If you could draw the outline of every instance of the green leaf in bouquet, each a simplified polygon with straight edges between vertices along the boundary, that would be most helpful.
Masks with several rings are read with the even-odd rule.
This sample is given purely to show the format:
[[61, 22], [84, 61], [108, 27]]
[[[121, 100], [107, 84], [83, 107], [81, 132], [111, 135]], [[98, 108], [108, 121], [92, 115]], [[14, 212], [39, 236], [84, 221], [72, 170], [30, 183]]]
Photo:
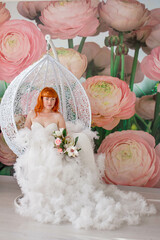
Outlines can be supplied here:
[[63, 142], [59, 145], [60, 147], [61, 148], [64, 150], [64, 143]]
[[77, 142], [79, 137], [76, 137], [75, 140], [74, 146], [76, 146]]
[[65, 136], [66, 138], [67, 134], [66, 129], [64, 129], [62, 133], [64, 138]]

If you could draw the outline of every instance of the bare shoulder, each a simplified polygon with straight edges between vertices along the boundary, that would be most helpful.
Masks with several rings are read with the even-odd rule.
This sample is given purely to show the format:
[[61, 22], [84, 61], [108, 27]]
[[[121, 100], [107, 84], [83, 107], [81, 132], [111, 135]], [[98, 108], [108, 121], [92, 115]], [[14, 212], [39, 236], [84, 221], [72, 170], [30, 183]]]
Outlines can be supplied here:
[[58, 112], [57, 115], [59, 118], [63, 118], [63, 115], [62, 114]]
[[57, 119], [63, 119], [63, 115], [62, 114], [58, 112], [54, 112], [54, 117], [55, 115]]

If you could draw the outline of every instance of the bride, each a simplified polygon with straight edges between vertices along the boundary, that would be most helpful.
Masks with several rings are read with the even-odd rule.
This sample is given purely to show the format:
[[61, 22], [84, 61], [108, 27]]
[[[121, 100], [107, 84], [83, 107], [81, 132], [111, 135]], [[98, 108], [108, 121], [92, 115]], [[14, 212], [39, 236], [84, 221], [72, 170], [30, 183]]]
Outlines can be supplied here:
[[[149, 205], [141, 195], [133, 192], [125, 192], [121, 191], [115, 186], [111, 185], [107, 185], [102, 182], [104, 160], [103, 156], [99, 156], [96, 162], [94, 155], [91, 136], [93, 137], [92, 133], [84, 130], [78, 125], [69, 124], [65, 123], [63, 116], [59, 112], [59, 99], [56, 91], [52, 88], [46, 87], [40, 92], [35, 109], [28, 114], [25, 124], [25, 128], [19, 131], [16, 141], [23, 146], [26, 150], [17, 160], [15, 166], [15, 175], [23, 193], [23, 197], [19, 199], [19, 203], [16, 210], [22, 215], [32, 217], [40, 222], [58, 224], [64, 222], [71, 222], [77, 228], [83, 228], [110, 229], [114, 229], [120, 227], [124, 223], [135, 225], [139, 223], [141, 216], [155, 214], [156, 210], [153, 205]], [[68, 134], [78, 138], [77, 146], [81, 149], [77, 158], [73, 158], [65, 157], [54, 148], [54, 139], [53, 132], [61, 128], [66, 128], [66, 124]]]

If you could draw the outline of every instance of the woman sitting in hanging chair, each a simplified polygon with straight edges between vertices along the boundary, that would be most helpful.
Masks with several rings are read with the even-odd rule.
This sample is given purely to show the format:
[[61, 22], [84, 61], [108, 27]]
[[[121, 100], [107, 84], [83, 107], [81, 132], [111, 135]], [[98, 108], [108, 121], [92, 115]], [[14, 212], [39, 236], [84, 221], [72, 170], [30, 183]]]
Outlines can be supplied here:
[[[15, 175], [23, 193], [23, 197], [18, 199], [17, 210], [22, 216], [30, 216], [41, 222], [57, 224], [63, 222], [71, 222], [74, 226], [78, 228], [115, 229], [124, 223], [133, 224], [138, 224], [141, 216], [155, 214], [155, 209], [152, 205], [148, 205], [141, 195], [134, 193], [125, 193], [117, 189], [117, 186], [107, 185], [102, 182], [104, 160], [103, 156], [99, 156], [99, 162], [101, 159], [101, 169], [97, 166], [94, 155], [92, 141], [90, 138], [95, 133], [88, 133], [82, 130], [78, 133], [75, 133], [76, 130], [81, 128], [77, 124], [67, 125], [63, 117], [58, 111], [59, 103], [59, 97], [54, 89], [46, 87], [40, 92], [35, 109], [28, 114], [25, 124], [25, 128], [19, 131], [17, 138], [17, 142], [26, 148], [25, 152], [18, 158], [15, 167]], [[67, 127], [67, 131], [64, 129]]]

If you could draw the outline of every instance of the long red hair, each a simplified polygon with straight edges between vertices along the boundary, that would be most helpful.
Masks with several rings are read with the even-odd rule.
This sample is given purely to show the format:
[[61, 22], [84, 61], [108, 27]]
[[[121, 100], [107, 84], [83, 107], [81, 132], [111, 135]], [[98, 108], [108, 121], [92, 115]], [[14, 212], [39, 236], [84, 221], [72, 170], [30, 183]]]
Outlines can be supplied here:
[[42, 111], [44, 107], [43, 104], [43, 97], [56, 98], [56, 101], [54, 107], [52, 108], [53, 112], [58, 112], [59, 108], [59, 98], [57, 93], [53, 88], [49, 87], [45, 87], [40, 93], [38, 97], [36, 106], [35, 106], [34, 110], [36, 114], [36, 115]]

